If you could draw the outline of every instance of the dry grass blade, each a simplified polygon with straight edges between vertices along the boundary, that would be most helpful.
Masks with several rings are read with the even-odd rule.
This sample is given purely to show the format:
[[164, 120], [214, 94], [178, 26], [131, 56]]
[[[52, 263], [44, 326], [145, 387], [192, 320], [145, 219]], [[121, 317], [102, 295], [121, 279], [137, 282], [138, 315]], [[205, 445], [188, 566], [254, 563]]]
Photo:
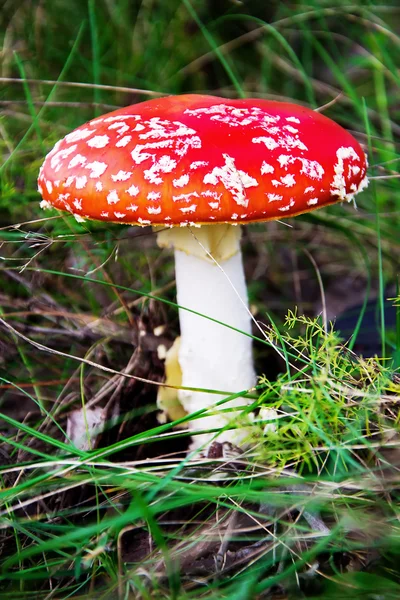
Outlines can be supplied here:
[[0, 82], [7, 83], [17, 83], [21, 84], [26, 83], [33, 83], [41, 85], [45, 85], [61, 87], [67, 87], [87, 89], [97, 89], [114, 92], [134, 94], [158, 97], [161, 97], [167, 95], [166, 93], [156, 92], [151, 90], [147, 90], [136, 88], [125, 87], [109, 85], [89, 83], [85, 82], [65, 81], [41, 79], [31, 79], [27, 78], [25, 79], [6, 77], [0, 77]]

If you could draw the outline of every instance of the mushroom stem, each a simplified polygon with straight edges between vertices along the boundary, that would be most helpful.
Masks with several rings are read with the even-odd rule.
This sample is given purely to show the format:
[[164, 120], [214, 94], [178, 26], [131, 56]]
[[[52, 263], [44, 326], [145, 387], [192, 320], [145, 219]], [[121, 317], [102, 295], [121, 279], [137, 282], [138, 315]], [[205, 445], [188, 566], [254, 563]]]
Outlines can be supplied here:
[[[179, 362], [182, 372], [182, 386], [224, 391], [228, 393], [236, 393], [253, 387], [256, 381], [252, 353], [251, 323], [243, 265], [239, 242], [241, 228], [223, 225], [213, 225], [194, 230], [191, 236], [201, 250], [196, 256], [184, 249], [181, 230], [167, 230], [168, 244], [163, 234], [160, 244], [174, 246], [177, 293], [181, 334], [179, 353]], [[238, 411], [230, 410], [248, 403], [245, 398], [236, 398], [219, 407], [212, 415], [190, 421], [189, 426], [191, 430], [221, 429], [231, 423], [237, 424]], [[187, 414], [209, 407], [229, 395], [198, 391], [178, 390], [178, 397]], [[241, 442], [248, 434], [245, 428], [222, 431], [218, 436], [218, 441]], [[193, 449], [207, 443], [215, 436], [215, 432], [194, 436]], [[214, 247], [218, 265], [203, 250]], [[201, 316], [184, 308], [199, 312]], [[220, 243], [215, 243], [219, 235]], [[227, 237], [231, 238], [226, 246]], [[230, 325], [234, 330], [224, 325]]]

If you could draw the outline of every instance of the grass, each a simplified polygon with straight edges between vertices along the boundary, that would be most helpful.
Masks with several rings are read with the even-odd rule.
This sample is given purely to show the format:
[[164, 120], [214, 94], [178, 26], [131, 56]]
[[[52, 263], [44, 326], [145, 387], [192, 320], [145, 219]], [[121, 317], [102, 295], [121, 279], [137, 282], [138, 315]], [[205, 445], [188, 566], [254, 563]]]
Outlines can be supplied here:
[[[0, 556], [0, 597], [31, 598], [205, 598], [209, 599], [298, 598], [396, 598], [400, 597], [399, 476], [400, 321], [398, 273], [400, 251], [399, 130], [398, 121], [400, 14], [396, 3], [280, 3], [188, 0], [164, 2], [117, 0], [7, 2], [1, 7], [0, 118], [1, 185], [0, 260]], [[35, 180], [44, 155], [60, 137], [96, 115], [162, 93], [202, 92], [231, 97], [253, 96], [294, 101], [317, 108], [352, 131], [369, 154], [371, 184], [354, 205], [339, 205], [287, 222], [247, 227], [244, 241], [245, 265], [253, 314], [261, 326], [254, 343], [259, 384], [251, 407], [260, 411], [252, 427], [252, 451], [235, 450], [208, 459], [189, 452], [187, 432], [156, 420], [156, 394], [165, 370], [156, 347], [170, 345], [179, 332], [171, 253], [157, 249], [152, 231], [92, 223], [79, 224], [65, 216], [40, 212]], [[66, 440], [67, 414], [84, 403], [120, 408], [93, 451], [78, 450]]]

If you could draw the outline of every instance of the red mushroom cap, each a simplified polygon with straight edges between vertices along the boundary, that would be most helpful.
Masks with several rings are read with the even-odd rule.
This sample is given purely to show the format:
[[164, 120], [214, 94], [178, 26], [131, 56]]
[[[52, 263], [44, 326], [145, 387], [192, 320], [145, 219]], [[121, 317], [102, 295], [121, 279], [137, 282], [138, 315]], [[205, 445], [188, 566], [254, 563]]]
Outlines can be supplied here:
[[327, 117], [299, 105], [255, 99], [233, 100], [201, 95], [184, 95], [155, 99], [121, 109], [90, 121], [60, 140], [47, 156], [41, 169], [38, 181], [45, 207], [50, 204], [59, 209], [69, 211], [77, 217], [142, 225], [179, 225], [261, 221], [297, 215], [331, 203], [351, 199], [366, 186], [367, 161], [364, 152], [352, 135]]

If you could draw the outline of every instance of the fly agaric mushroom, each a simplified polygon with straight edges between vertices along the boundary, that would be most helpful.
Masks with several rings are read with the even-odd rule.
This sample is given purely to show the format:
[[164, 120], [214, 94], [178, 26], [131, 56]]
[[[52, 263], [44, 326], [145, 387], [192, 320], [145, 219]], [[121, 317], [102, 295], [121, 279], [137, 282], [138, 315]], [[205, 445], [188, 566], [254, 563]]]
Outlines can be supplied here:
[[[155, 99], [121, 109], [88, 122], [60, 140], [46, 158], [39, 175], [39, 190], [43, 197], [42, 207], [52, 206], [71, 213], [79, 220], [90, 219], [164, 228], [158, 235], [159, 246], [174, 248], [177, 292], [181, 332], [179, 358], [183, 386], [237, 392], [251, 388], [256, 381], [252, 356], [251, 323], [240, 246], [240, 224], [292, 217], [339, 201], [350, 200], [367, 185], [367, 160], [360, 146], [350, 133], [322, 114], [294, 104], [255, 99], [233, 100], [201, 95], [183, 95]], [[191, 430], [225, 428], [217, 440], [240, 441], [240, 434], [225, 427], [238, 414], [215, 411], [211, 416], [190, 421]], [[179, 390], [179, 400], [187, 413], [212, 406], [223, 397], [208, 392]], [[194, 436], [197, 447], [211, 439], [210, 433]], [[242, 397], [223, 406], [230, 409], [247, 403]]]

